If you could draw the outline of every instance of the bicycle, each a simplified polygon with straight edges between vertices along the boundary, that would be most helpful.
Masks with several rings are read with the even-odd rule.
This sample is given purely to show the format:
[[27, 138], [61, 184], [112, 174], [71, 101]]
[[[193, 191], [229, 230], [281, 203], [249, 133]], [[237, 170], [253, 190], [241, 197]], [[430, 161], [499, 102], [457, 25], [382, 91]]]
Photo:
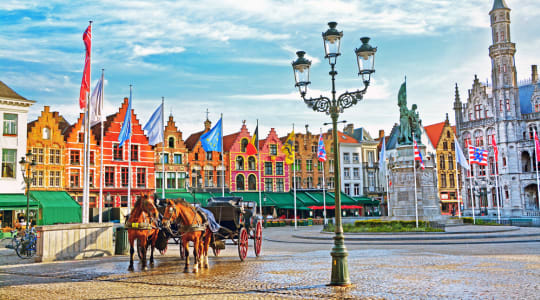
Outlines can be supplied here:
[[4, 247], [15, 250], [20, 242], [22, 238], [22, 235], [15, 229], [10, 232], [11, 233], [11, 237], [7, 238], [5, 238], [11, 240], [11, 242]]
[[37, 236], [36, 232], [34, 228], [25, 231], [25, 234], [20, 241], [15, 249], [15, 250], [17, 254], [20, 258], [25, 259], [33, 257], [36, 253], [37, 247]]

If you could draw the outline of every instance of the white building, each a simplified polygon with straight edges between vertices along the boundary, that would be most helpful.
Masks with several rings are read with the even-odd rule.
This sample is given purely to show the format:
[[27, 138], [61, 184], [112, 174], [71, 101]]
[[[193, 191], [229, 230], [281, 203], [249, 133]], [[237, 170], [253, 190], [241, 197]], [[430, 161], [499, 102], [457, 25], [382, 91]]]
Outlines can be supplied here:
[[36, 102], [26, 99], [15, 92], [1, 81], [0, 82], [0, 124], [2, 124], [2, 136], [0, 136], [1, 160], [1, 165], [0, 190], [2, 194], [17, 194], [24, 193], [25, 186], [23, 176], [18, 163], [21, 158], [25, 156], [27, 148], [27, 116], [30, 106]]

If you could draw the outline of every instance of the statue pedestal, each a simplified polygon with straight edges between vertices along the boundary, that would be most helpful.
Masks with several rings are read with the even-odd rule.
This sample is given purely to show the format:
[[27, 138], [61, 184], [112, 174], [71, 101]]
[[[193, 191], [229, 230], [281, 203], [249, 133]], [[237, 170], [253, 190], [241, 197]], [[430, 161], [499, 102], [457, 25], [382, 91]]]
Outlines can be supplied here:
[[[390, 178], [392, 185], [389, 190], [390, 198], [390, 210], [388, 219], [393, 220], [415, 220], [416, 216], [415, 211], [415, 193], [414, 184], [415, 184], [413, 168], [414, 156], [414, 146], [410, 145], [399, 146], [396, 150], [396, 155], [391, 159], [389, 167], [390, 171]], [[418, 145], [423, 158], [425, 167], [424, 171], [419, 165], [416, 171], [416, 186], [418, 206], [418, 219], [426, 221], [442, 221], [437, 186], [437, 173], [433, 161], [427, 159], [424, 145]]]

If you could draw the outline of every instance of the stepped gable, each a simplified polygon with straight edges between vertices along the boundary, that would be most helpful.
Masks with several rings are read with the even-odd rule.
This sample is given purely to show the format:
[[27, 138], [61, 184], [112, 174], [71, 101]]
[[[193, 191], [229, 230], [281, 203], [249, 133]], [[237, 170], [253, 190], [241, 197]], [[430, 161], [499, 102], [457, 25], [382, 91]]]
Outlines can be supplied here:
[[63, 135], [65, 134], [67, 129], [71, 126], [64, 117], [59, 114], [59, 112], [53, 111], [55, 112], [50, 112], [50, 106], [44, 106], [44, 108], [40, 116], [38, 119], [32, 121], [27, 124], [27, 133], [30, 134], [35, 126], [39, 120], [39, 118], [44, 118], [46, 114], [52, 114], [52, 118], [55, 119], [57, 127], [56, 129]]
[[[65, 142], [73, 142], [78, 143], [79, 138], [78, 135], [80, 132], [84, 132], [83, 128], [84, 128], [83, 124], [84, 118], [84, 113], [80, 113], [79, 117], [75, 123], [67, 127], [66, 128], [64, 132], [64, 138]], [[91, 135], [90, 133], [90, 144], [97, 144], [97, 140], [95, 134], [94, 136], [93, 131]]]
[[0, 80], [0, 98], [16, 99], [23, 100], [28, 100], [17, 93]]

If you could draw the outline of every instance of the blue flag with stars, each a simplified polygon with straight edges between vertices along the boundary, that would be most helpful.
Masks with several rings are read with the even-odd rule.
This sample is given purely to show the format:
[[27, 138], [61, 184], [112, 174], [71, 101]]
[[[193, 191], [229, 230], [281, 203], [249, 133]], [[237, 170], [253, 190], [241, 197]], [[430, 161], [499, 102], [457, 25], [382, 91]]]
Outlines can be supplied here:
[[200, 139], [203, 149], [207, 152], [215, 151], [217, 152], [221, 152], [222, 144], [222, 119], [220, 119], [212, 129], [206, 133], [202, 135]]

